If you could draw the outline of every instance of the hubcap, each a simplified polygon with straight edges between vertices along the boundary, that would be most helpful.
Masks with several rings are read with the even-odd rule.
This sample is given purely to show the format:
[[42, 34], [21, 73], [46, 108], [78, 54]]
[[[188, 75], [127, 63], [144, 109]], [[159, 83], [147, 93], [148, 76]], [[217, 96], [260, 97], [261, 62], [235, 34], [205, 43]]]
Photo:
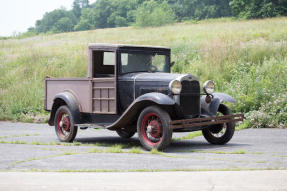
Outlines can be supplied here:
[[142, 121], [141, 127], [143, 138], [143, 140], [147, 143], [151, 145], [155, 145], [159, 143], [161, 141], [162, 135], [162, 125], [160, 117], [155, 113], [147, 113], [144, 117]]
[[66, 112], [62, 111], [63, 112], [60, 112], [57, 118], [57, 129], [58, 133], [61, 137], [65, 137], [69, 135], [70, 133], [70, 127], [71, 125], [69, 116]]

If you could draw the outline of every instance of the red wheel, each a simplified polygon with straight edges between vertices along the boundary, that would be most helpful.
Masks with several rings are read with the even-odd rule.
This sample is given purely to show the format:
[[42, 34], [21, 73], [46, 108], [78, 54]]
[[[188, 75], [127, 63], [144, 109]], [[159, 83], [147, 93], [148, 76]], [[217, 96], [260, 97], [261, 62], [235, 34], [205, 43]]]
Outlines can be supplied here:
[[155, 145], [159, 143], [161, 141], [162, 137], [162, 123], [158, 114], [156, 113], [154, 113], [150, 112], [152, 113], [147, 113], [142, 120], [141, 126], [141, 130], [144, 141], [151, 145]]
[[170, 118], [169, 114], [164, 111], [158, 107], [156, 106], [150, 106], [143, 110], [139, 117], [138, 123], [137, 125], [138, 131], [138, 135], [142, 145], [143, 145], [145, 149], [150, 150], [154, 148], [157, 149], [161, 150], [165, 148], [170, 143], [172, 135], [172, 131], [170, 130], [169, 125]]
[[72, 142], [74, 139], [77, 133], [77, 128], [74, 124], [71, 112], [67, 106], [62, 106], [58, 108], [58, 109], [55, 116], [55, 130], [58, 137], [60, 141], [67, 142]]

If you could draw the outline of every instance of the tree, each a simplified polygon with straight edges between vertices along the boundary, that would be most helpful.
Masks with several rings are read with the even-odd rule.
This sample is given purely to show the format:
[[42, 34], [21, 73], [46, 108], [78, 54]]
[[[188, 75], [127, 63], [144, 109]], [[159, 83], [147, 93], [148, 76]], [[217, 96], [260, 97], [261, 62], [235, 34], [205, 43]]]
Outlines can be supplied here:
[[51, 30], [51, 31], [56, 33], [63, 32], [69, 32], [73, 30], [73, 24], [71, 20], [69, 19], [71, 18], [66, 17], [62, 17], [64, 18], [59, 19], [55, 24]]
[[76, 17], [76, 18], [80, 18], [81, 15], [81, 11], [80, 0], [74, 0], [73, 5], [73, 9], [72, 10], [74, 14]]
[[231, 0], [230, 2], [230, 6], [235, 17], [236, 16], [246, 18], [258, 18], [271, 17], [283, 15], [287, 15], [287, 1], [285, 0]]
[[88, 30], [93, 28], [95, 24], [95, 17], [94, 10], [91, 8], [83, 8], [81, 12], [81, 16], [79, 21], [76, 26], [75, 24], [74, 30], [76, 31], [87, 30]]
[[36, 22], [36, 29], [37, 33], [39, 33], [51, 31], [51, 30], [57, 21], [64, 17], [70, 17], [69, 12], [64, 9], [56, 9], [56, 10], [46, 13], [45, 14], [43, 18], [39, 21]]
[[75, 15], [77, 19], [79, 19], [81, 15], [81, 10], [85, 8], [88, 8], [89, 6], [89, 0], [74, 0], [73, 5], [73, 10], [72, 8], [74, 15]]
[[178, 21], [194, 19], [199, 20], [201, 19], [234, 16], [246, 18], [261, 18], [287, 15], [287, 0], [98, 0], [90, 5], [88, 0], [74, 0], [72, 10], [68, 11], [64, 9], [58, 9], [44, 14], [43, 19], [36, 21], [35, 30], [38, 33], [53, 32], [64, 32], [72, 30], [87, 30], [95, 28], [102, 28], [128, 26], [134, 23], [139, 26], [160, 26]]
[[145, 2], [137, 9], [136, 14], [136, 25], [139, 26], [143, 27], [148, 26], [160, 26], [168, 24], [175, 22], [175, 15], [172, 9], [168, 4], [166, 0], [161, 3], [159, 3], [153, 0], [150, 1]]

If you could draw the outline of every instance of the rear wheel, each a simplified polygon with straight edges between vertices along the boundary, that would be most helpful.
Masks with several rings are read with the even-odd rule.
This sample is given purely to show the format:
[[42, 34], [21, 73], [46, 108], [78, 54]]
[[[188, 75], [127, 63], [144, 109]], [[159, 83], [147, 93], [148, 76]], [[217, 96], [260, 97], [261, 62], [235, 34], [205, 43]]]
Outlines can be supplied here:
[[74, 139], [77, 133], [77, 126], [74, 126], [74, 123], [72, 115], [69, 109], [66, 105], [59, 107], [56, 112], [54, 122], [55, 126], [55, 130], [59, 140], [62, 142], [72, 142]]
[[[231, 122], [222, 124], [216, 125], [214, 125], [202, 130], [203, 135], [208, 142], [212, 144], [216, 144], [220, 145], [225, 144], [230, 141], [233, 136], [235, 129], [235, 124], [234, 122]], [[222, 104], [219, 107], [217, 116], [228, 115], [232, 115], [232, 113], [230, 109], [226, 106]]]
[[168, 146], [170, 144], [172, 136], [172, 131], [169, 127], [170, 118], [169, 114], [160, 108], [156, 106], [149, 106], [142, 111], [139, 117], [137, 124], [137, 130], [139, 139], [141, 143], [145, 149], [150, 150], [155, 149], [162, 150]]
[[132, 137], [136, 132], [135, 126], [134, 129], [127, 129], [123, 128], [116, 130], [117, 134], [121, 137], [127, 139]]

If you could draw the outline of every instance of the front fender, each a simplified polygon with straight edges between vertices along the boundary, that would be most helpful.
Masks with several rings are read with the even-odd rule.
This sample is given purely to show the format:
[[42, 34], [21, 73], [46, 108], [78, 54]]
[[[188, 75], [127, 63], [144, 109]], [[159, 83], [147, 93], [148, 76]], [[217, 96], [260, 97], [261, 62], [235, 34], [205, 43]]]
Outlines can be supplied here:
[[52, 108], [50, 115], [50, 118], [48, 124], [52, 126], [54, 123], [55, 114], [58, 108], [63, 105], [67, 105], [70, 110], [75, 124], [79, 124], [80, 122], [80, 107], [79, 103], [74, 95], [70, 92], [64, 92], [57, 94], [54, 98], [54, 100]]
[[210, 103], [206, 103], [205, 99], [206, 97], [206, 95], [202, 96], [201, 99], [201, 114], [204, 115], [211, 116], [215, 116], [217, 113], [219, 106], [222, 102], [227, 101], [225, 102], [235, 103], [235, 101], [233, 97], [227, 94], [223, 93], [215, 93], [214, 92], [212, 101]]
[[220, 93], [218, 92], [213, 94], [214, 98], [218, 98], [221, 102], [226, 101], [226, 102], [235, 103], [235, 101], [233, 97], [227, 94], [223, 93]]
[[153, 105], [168, 106], [172, 107], [175, 105], [175, 101], [173, 99], [166, 95], [165, 94], [153, 92], [154, 93], [148, 93], [140, 96], [136, 99], [133, 102], [125, 111], [118, 120], [111, 125], [107, 127], [108, 129], [112, 130], [128, 125], [128, 123], [137, 116], [138, 116], [141, 111], [146, 107]]
[[175, 103], [175, 101], [170, 97], [166, 95], [161, 93], [154, 92], [152, 93], [147, 93], [138, 97], [133, 103], [136, 103], [144, 101], [151, 101], [157, 104], [162, 105], [174, 105]]

